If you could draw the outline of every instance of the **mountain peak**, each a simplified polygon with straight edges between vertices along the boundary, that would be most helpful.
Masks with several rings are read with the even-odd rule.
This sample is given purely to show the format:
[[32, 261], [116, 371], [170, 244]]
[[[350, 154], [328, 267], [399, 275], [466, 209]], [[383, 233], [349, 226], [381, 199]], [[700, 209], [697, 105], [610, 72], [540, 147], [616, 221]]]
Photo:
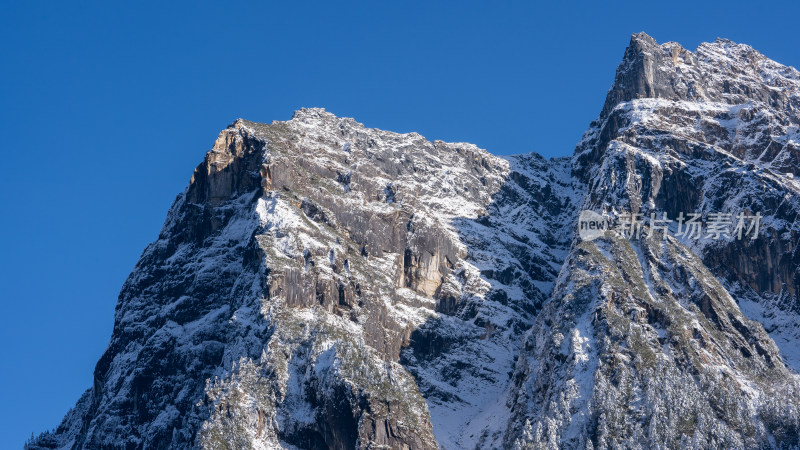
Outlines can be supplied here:
[[[618, 447], [766, 448], [800, 443], [800, 351], [800, 256], [796, 251], [800, 234], [798, 106], [798, 72], [769, 60], [748, 47], [718, 39], [691, 52], [674, 42], [660, 44], [644, 32], [633, 34], [600, 117], [585, 134], [573, 158], [544, 159], [535, 155], [500, 158], [469, 144], [426, 140], [418, 134], [377, 130], [319, 108], [301, 108], [289, 120], [267, 124], [238, 119], [222, 132], [171, 208], [158, 239], [148, 246], [120, 292], [111, 342], [95, 369], [93, 384], [56, 430], [39, 436], [27, 448], [595, 448]], [[680, 236], [673, 227], [653, 229], [654, 218], [689, 213], [736, 215], [744, 211], [763, 217], [763, 226], [747, 239]], [[602, 211], [609, 216], [642, 215], [638, 238], [620, 227], [583, 240], [581, 210]]]
[[304, 107], [294, 111], [291, 120], [301, 121], [318, 121], [316, 120], [333, 121], [343, 119], [321, 107]]
[[657, 46], [658, 44], [654, 38], [643, 31], [636, 33], [632, 33], [629, 46], [639, 45], [644, 46], [650, 45]]
[[800, 102], [800, 75], [797, 70], [772, 61], [748, 45], [735, 43], [727, 39], [718, 38], [712, 43], [701, 43], [695, 52], [689, 51], [674, 41], [659, 45], [654, 38], [642, 32], [631, 35], [631, 40], [618, 67], [613, 85], [609, 91], [600, 118], [606, 118], [619, 103], [644, 98], [658, 98], [679, 101], [684, 100], [741, 104], [753, 101], [784, 107], [794, 105], [791, 109], [795, 109]]
[[617, 104], [639, 98], [675, 98], [679, 96], [675, 91], [670, 80], [673, 74], [668, 70], [676, 64], [674, 56], [686, 52], [681, 46], [674, 43], [659, 45], [655, 39], [643, 32], [632, 34], [630, 42], [617, 69], [614, 83], [608, 93], [601, 117], [606, 117]]

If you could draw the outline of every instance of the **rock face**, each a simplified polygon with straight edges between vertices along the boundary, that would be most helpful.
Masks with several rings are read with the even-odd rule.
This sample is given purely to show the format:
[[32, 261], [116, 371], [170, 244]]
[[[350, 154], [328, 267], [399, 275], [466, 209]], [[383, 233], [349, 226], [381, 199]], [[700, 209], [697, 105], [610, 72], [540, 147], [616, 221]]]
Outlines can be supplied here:
[[660, 45], [641, 33], [632, 37], [601, 115], [586, 132], [573, 157], [572, 174], [587, 186], [583, 208], [618, 218], [625, 213], [674, 218], [682, 213], [762, 215], [763, 219], [757, 239], [710, 239], [704, 231], [700, 239], [679, 237], [676, 223], [669, 233], [646, 231], [641, 239], [627, 239], [614, 231], [595, 241], [574, 241], [552, 294], [524, 342], [509, 396], [513, 411], [504, 440], [508, 447], [595, 448], [620, 447], [713, 448], [795, 447], [800, 441], [800, 385], [798, 377], [797, 221], [799, 185], [794, 181], [800, 105], [800, 73], [769, 60], [751, 48], [720, 39], [691, 53], [672, 43]]
[[[695, 52], [634, 34], [599, 118], [591, 124], [572, 157], [547, 160], [535, 154], [500, 158], [469, 144], [429, 142], [420, 135], [378, 131], [318, 109], [300, 109], [290, 121], [265, 124], [239, 120], [223, 131], [171, 208], [157, 241], [148, 246], [120, 292], [111, 342], [95, 368], [93, 384], [55, 430], [41, 434], [29, 448], [682, 448], [789, 448], [800, 445], [800, 284], [798, 246], [800, 119], [800, 74], [745, 46], [722, 40], [700, 46]], [[659, 231], [634, 240], [612, 230], [592, 242], [577, 237], [577, 216], [585, 208], [615, 219], [627, 212], [676, 216], [680, 213], [760, 214], [763, 220], [756, 239], [690, 239]]]

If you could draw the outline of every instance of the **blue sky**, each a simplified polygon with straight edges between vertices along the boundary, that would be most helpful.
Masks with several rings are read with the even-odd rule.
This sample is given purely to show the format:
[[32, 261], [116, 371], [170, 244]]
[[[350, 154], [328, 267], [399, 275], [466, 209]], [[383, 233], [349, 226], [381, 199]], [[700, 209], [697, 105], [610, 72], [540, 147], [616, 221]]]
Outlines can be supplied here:
[[776, 61], [800, 67], [797, 4], [724, 2], [721, 6], [666, 1], [650, 7], [645, 2], [531, 3], [382, 2], [380, 6], [345, 2], [319, 3], [289, 2], [279, 6], [241, 2], [227, 7], [200, 1], [181, 3], [145, 2], [120, 6], [112, 2], [3, 2], [0, 20], [0, 122], [3, 150], [0, 274], [3, 402], [0, 406], [0, 448], [18, 448], [31, 433], [54, 427], [91, 382], [94, 365], [109, 340], [118, 290], [147, 243], [156, 238], [168, 208], [222, 128], [240, 116], [255, 121], [286, 120], [298, 107], [318, 106], [376, 128], [418, 132], [431, 139], [472, 142], [499, 155], [535, 151], [550, 156], [570, 154], [580, 135], [599, 112], [631, 33], [645, 30], [660, 42], [677, 41], [690, 49], [719, 36], [750, 44]]

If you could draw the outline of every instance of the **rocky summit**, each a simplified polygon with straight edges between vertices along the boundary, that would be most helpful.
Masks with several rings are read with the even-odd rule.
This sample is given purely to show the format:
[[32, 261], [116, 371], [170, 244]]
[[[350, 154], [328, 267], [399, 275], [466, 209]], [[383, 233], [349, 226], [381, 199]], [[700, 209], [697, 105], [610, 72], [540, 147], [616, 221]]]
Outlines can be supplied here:
[[[28, 443], [29, 449], [230, 449], [715, 448], [798, 448], [800, 444], [800, 181], [800, 72], [766, 58], [751, 47], [720, 39], [689, 52], [676, 43], [660, 44], [642, 32], [631, 39], [599, 117], [590, 125], [571, 157], [545, 159], [534, 153], [501, 158], [470, 144], [429, 141], [417, 133], [399, 134], [370, 128], [320, 109], [301, 109], [288, 121], [262, 124], [239, 119], [222, 132], [170, 209], [158, 239], [148, 246], [120, 291], [110, 343], [95, 367], [93, 382], [59, 426]], [[591, 239], [581, 238], [579, 214], [587, 209], [610, 224]], [[703, 231], [691, 236], [681, 217], [702, 217]]]

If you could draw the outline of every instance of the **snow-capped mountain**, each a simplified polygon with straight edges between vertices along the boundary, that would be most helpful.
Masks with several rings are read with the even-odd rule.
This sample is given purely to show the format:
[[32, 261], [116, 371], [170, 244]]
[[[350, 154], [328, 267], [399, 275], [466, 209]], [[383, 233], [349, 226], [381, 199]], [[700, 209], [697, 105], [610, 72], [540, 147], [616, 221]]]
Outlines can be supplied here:
[[[55, 430], [39, 435], [30, 448], [791, 448], [800, 446], [800, 276], [798, 272], [800, 136], [800, 72], [767, 59], [749, 47], [721, 39], [690, 52], [675, 43], [658, 44], [646, 34], [633, 35], [599, 118], [591, 124], [572, 157], [545, 159], [536, 154], [500, 158], [467, 143], [430, 142], [416, 133], [400, 134], [373, 129], [319, 109], [300, 109], [290, 121], [262, 124], [239, 119], [223, 131], [172, 206], [157, 240], [148, 246], [120, 292], [110, 345], [96, 366], [93, 383]], [[658, 230], [645, 219], [683, 214], [730, 217], [732, 232], [721, 236], [681, 236], [677, 220]], [[590, 241], [577, 233], [580, 211], [589, 209], [615, 223], [631, 215], [644, 217], [641, 236], [629, 236], [615, 228]], [[735, 235], [736, 216], [760, 219], [744, 240]]]

